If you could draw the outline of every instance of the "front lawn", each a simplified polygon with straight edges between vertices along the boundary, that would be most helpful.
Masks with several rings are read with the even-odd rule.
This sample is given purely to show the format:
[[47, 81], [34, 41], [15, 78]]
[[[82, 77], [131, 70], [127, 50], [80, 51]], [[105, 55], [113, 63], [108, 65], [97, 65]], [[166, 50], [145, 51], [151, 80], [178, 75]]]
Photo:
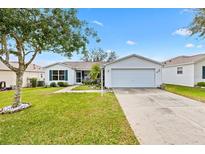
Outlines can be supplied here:
[[194, 99], [200, 101], [205, 102], [205, 89], [197, 87], [190, 87], [175, 85], [166, 84], [165, 86], [165, 90], [170, 91], [168, 92], [173, 92], [173, 93], [188, 97], [192, 99]]
[[[22, 111], [12, 114], [0, 115], [0, 144], [139, 144], [125, 117], [113, 93], [106, 93], [103, 98], [97, 93], [62, 93], [54, 94], [53, 92], [61, 88], [30, 88], [23, 90], [23, 102], [32, 102], [32, 107]], [[9, 91], [7, 92], [0, 92], [0, 108], [11, 103], [13, 99], [13, 91]]]
[[80, 85], [76, 87], [71, 90], [100, 90], [100, 87], [93, 86], [89, 85]]

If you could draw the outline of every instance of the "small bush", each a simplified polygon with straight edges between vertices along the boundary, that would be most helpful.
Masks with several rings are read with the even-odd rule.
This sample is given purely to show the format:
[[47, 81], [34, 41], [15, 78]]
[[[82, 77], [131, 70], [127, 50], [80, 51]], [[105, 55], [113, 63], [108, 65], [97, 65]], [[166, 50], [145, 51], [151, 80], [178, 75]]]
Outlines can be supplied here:
[[45, 85], [44, 88], [49, 88], [50, 86], [49, 85]]
[[38, 87], [41, 87], [45, 86], [45, 82], [43, 81], [38, 81], [37, 84]]
[[70, 85], [66, 82], [64, 82], [64, 87], [68, 87]]
[[197, 86], [204, 87], [205, 87], [205, 82], [199, 82], [198, 81]]
[[66, 87], [70, 85], [66, 82], [59, 82], [57, 83], [59, 87]]
[[57, 86], [56, 82], [51, 82], [50, 85], [50, 87], [57, 87]]
[[92, 83], [91, 79], [86, 79], [81, 82], [85, 85], [92, 85]]
[[66, 82], [59, 82], [57, 83], [59, 87], [68, 87], [70, 85]]
[[36, 86], [37, 88], [37, 78], [32, 78], [30, 79], [31, 87], [35, 88]]
[[166, 86], [165, 84], [161, 84], [160, 87], [160, 89], [165, 90]]

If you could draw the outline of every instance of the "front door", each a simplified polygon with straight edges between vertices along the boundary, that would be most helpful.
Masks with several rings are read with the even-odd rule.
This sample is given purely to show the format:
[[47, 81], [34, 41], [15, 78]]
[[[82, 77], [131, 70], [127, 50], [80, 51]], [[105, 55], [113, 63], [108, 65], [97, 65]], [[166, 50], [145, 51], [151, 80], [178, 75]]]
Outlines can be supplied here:
[[76, 71], [76, 83], [82, 83], [82, 71]]

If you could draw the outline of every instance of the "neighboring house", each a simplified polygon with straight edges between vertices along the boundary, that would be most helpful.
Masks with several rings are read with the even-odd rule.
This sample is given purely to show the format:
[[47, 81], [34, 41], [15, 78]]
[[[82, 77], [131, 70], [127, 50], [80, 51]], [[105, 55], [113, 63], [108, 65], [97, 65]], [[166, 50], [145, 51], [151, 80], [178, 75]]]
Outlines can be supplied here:
[[[23, 76], [23, 87], [25, 87], [29, 86], [29, 79], [32, 78], [36, 78], [40, 81], [43, 81], [44, 79], [44, 73], [43, 69], [39, 66], [34, 64], [30, 64], [26, 70]], [[17, 85], [16, 84], [16, 74], [12, 71], [5, 65], [1, 62], [0, 63], [0, 82], [5, 80], [7, 88], [8, 87]], [[18, 67], [18, 63], [16, 62], [11, 62], [9, 63], [15, 67]]]
[[174, 84], [180, 85], [189, 86], [193, 87], [195, 85], [199, 82], [205, 82], [205, 54], [197, 54], [199, 55], [187, 56], [181, 56], [173, 58], [164, 62], [163, 61], [162, 78], [163, 83]]
[[161, 84], [161, 70], [162, 66], [160, 62], [155, 61], [138, 55], [133, 54], [117, 60], [113, 62], [105, 64], [104, 66], [105, 78], [105, 87], [109, 88], [118, 87], [128, 88], [130, 87], [134, 88], [151, 87], [159, 87]]
[[69, 62], [60, 62], [49, 65], [44, 67], [45, 75], [45, 81], [46, 85], [50, 85], [51, 82], [66, 82], [71, 85], [77, 84], [81, 84], [84, 79], [88, 78], [89, 73], [91, 69], [94, 64], [101, 64], [98, 62], [87, 62], [77, 61], [73, 62], [71, 61]]

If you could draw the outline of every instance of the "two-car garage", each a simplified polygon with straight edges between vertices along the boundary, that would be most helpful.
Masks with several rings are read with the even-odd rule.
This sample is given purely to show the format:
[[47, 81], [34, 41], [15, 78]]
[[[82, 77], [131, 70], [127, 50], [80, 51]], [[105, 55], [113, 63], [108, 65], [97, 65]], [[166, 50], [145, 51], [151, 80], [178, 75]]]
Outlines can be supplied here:
[[145, 88], [152, 87], [159, 87], [161, 83], [161, 65], [160, 63], [144, 57], [136, 55], [132, 55], [125, 57], [105, 65], [105, 86], [108, 88], [136, 88], [140, 88], [147, 87]]

